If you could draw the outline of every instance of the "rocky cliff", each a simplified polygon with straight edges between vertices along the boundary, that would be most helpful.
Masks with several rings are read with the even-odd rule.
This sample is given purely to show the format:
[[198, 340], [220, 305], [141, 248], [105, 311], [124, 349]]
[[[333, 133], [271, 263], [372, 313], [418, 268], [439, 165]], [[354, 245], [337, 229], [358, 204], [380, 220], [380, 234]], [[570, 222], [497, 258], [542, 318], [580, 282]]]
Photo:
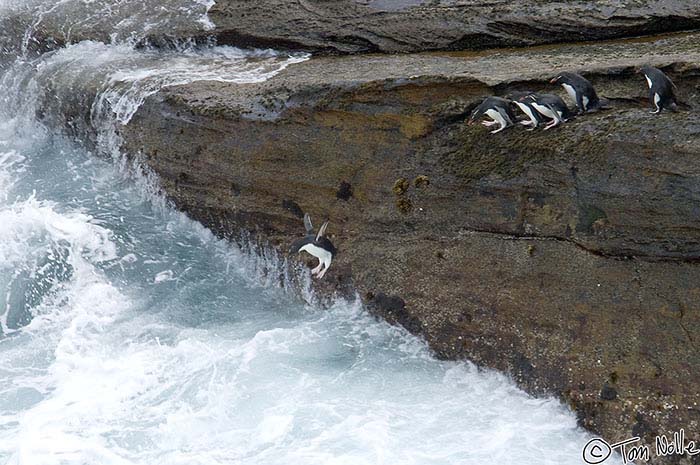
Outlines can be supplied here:
[[[700, 252], [700, 34], [688, 34], [628, 41], [482, 52], [316, 57], [290, 67], [265, 83], [241, 85], [205, 81], [166, 89], [148, 99], [121, 134], [130, 153], [139, 154], [160, 177], [165, 192], [176, 205], [223, 236], [237, 239], [243, 230], [283, 251], [303, 230], [301, 218], [305, 210], [318, 221], [329, 218], [331, 237], [341, 251], [326, 278], [316, 286], [325, 295], [358, 293], [374, 313], [425, 338], [439, 357], [472, 360], [480, 365], [505, 371], [530, 392], [558, 395], [578, 412], [582, 425], [613, 441], [639, 434], [653, 445], [653, 435], [685, 428], [693, 437], [699, 429]], [[466, 126], [463, 120], [484, 95], [503, 95], [514, 89], [553, 90], [547, 79], [560, 69], [582, 70], [610, 102], [608, 109], [580, 117], [554, 130], [529, 132], [517, 127], [492, 136], [481, 126]], [[656, 116], [648, 113], [644, 78], [634, 72], [643, 62], [661, 66], [673, 77], [689, 110]]]
[[485, 1], [463, 0], [287, 0], [243, 1], [220, 0], [210, 9], [210, 16], [216, 25], [215, 31], [221, 43], [294, 48], [336, 53], [379, 52], [411, 52], [433, 50], [458, 50], [510, 46], [525, 46], [548, 43], [606, 39], [684, 30], [700, 27], [700, 3], [693, 0], [622, 1], [614, 0], [577, 1], [505, 0]]
[[42, 0], [0, 4], [0, 62], [5, 53], [14, 56], [19, 49], [44, 51], [83, 40], [115, 41], [132, 40], [144, 44], [167, 45], [182, 39], [215, 37], [220, 44], [295, 49], [326, 53], [413, 52], [436, 50], [468, 50], [628, 37], [688, 30], [700, 27], [700, 4], [695, 0], [656, 0], [650, 1], [582, 0], [549, 1], [537, 0], [493, 0], [489, 1], [453, 0], [216, 0], [209, 9], [210, 22], [202, 17], [210, 3], [205, 1], [161, 0], [160, 8], [153, 8], [150, 3], [138, 1], [113, 2], [102, 0], [88, 2], [93, 13], [88, 20], [78, 20], [86, 2], [74, 1], [50, 2]]
[[[120, 133], [127, 153], [138, 154], [159, 177], [165, 194], [180, 208], [222, 236], [237, 240], [244, 237], [275, 247], [281, 254], [302, 231], [302, 212], [309, 212], [317, 223], [329, 218], [332, 238], [340, 252], [325, 279], [315, 284], [320, 295], [360, 296], [372, 312], [423, 337], [440, 358], [471, 360], [480, 365], [505, 371], [532, 394], [556, 394], [578, 412], [582, 425], [612, 441], [640, 434], [652, 445], [654, 435], [683, 429], [695, 440], [700, 429], [699, 392], [700, 252], [700, 32], [614, 41], [601, 40], [700, 27], [700, 4], [696, 1], [619, 2], [611, 1], [335, 0], [331, 1], [293, 0], [242, 1], [218, 0], [209, 12], [214, 28], [206, 31], [197, 8], [173, 23], [173, 8], [163, 8], [156, 14], [141, 2], [122, 2], [117, 9], [96, 12], [94, 21], [72, 23], [74, 2], [49, 5], [36, 22], [32, 4], [1, 9], [0, 63], [22, 50], [39, 53], [79, 40], [128, 40], [159, 45], [211, 33], [222, 44], [268, 46], [320, 52], [308, 61], [291, 66], [267, 82], [252, 84], [200, 82], [165, 89], [150, 97]], [[513, 128], [493, 136], [482, 127], [463, 124], [470, 111], [486, 95], [504, 95], [513, 90], [558, 91], [547, 82], [559, 70], [579, 70], [589, 77], [610, 106], [546, 132]], [[88, 109], [99, 89], [76, 73], [62, 98], [53, 98], [53, 83], [47, 83], [46, 120], [75, 132], [90, 131]], [[675, 79], [687, 108], [678, 113], [648, 114], [644, 79], [634, 69], [645, 62], [662, 67]], [[136, 29], [118, 18], [149, 17], [150, 30]], [[595, 39], [587, 44], [541, 45]], [[488, 48], [529, 45], [524, 49]]]

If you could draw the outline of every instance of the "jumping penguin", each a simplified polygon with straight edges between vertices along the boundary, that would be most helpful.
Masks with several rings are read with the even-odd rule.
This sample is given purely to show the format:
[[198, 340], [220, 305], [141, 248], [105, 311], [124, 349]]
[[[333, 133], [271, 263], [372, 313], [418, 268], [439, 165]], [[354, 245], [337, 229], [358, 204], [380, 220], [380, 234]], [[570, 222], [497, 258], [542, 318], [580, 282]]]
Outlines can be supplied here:
[[489, 96], [473, 111], [468, 124], [472, 124], [478, 119], [483, 116], [487, 116], [491, 118], [491, 122], [487, 120], [482, 122], [483, 125], [489, 127], [498, 124], [499, 128], [490, 132], [493, 134], [498, 133], [504, 129], [513, 125], [516, 119], [511, 108], [511, 102], [501, 97]]
[[547, 130], [569, 120], [573, 116], [563, 100], [558, 96], [551, 94], [532, 94], [525, 100], [531, 103], [534, 108], [542, 115], [552, 120], [544, 129]]
[[669, 77], [659, 69], [649, 66], [643, 66], [640, 71], [646, 78], [649, 88], [649, 100], [656, 109], [650, 113], [655, 114], [659, 114], [665, 107], [675, 112], [677, 109], [677, 103], [674, 90], [675, 86]]
[[533, 107], [532, 102], [527, 98], [534, 93], [530, 92], [515, 91], [508, 94], [507, 98], [513, 101], [518, 107], [529, 119], [529, 120], [520, 121], [520, 124], [531, 127], [526, 130], [531, 131], [538, 127], [541, 124], [545, 123], [544, 119], [538, 111]]
[[578, 109], [579, 115], [587, 111], [600, 108], [601, 103], [592, 84], [585, 78], [577, 73], [567, 72], [560, 73], [550, 81], [553, 84], [561, 84], [567, 93], [575, 103]]
[[295, 240], [290, 249], [290, 253], [297, 253], [301, 251], [305, 251], [311, 255], [319, 259], [319, 263], [317, 267], [310, 272], [319, 279], [323, 278], [331, 264], [333, 258], [337, 250], [325, 234], [329, 222], [327, 221], [322, 225], [316, 234], [314, 234], [313, 226], [307, 212], [304, 216], [304, 223], [306, 231], [306, 237]]

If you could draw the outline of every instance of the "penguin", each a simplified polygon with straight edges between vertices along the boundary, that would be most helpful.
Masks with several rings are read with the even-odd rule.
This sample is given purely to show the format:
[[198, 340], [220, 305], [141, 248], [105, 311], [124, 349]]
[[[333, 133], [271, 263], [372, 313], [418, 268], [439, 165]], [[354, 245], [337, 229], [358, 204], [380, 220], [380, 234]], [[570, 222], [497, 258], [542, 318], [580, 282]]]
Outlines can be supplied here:
[[674, 90], [675, 86], [669, 77], [659, 69], [649, 66], [643, 66], [639, 71], [644, 74], [647, 81], [649, 89], [649, 100], [656, 109], [650, 113], [655, 114], [659, 114], [665, 107], [675, 112], [677, 109], [677, 103]]
[[304, 251], [319, 259], [319, 263], [317, 267], [312, 270], [312, 274], [320, 279], [326, 274], [337, 251], [332, 243], [325, 235], [329, 222], [327, 221], [322, 225], [316, 234], [314, 234], [313, 226], [307, 212], [304, 216], [304, 223], [306, 231], [306, 236], [294, 241], [290, 249], [290, 253], [297, 253]]
[[560, 73], [550, 81], [553, 84], [561, 84], [567, 93], [575, 103], [578, 109], [578, 113], [582, 114], [588, 111], [600, 108], [601, 103], [593, 86], [587, 79], [577, 73], [567, 72]]
[[526, 99], [540, 114], [552, 120], [544, 129], [547, 130], [569, 120], [573, 116], [563, 100], [558, 96], [551, 94], [531, 94]]
[[485, 99], [473, 112], [469, 120], [468, 124], [472, 124], [478, 119], [483, 116], [491, 117], [491, 121], [485, 121], [481, 124], [488, 127], [498, 124], [500, 127], [490, 132], [493, 134], [497, 133], [508, 127], [512, 126], [516, 120], [511, 107], [511, 102], [501, 97], [490, 96]]
[[512, 100], [515, 104], [530, 120], [520, 121], [521, 125], [530, 126], [528, 131], [532, 131], [545, 121], [539, 112], [533, 107], [532, 102], [527, 98], [533, 93], [527, 91], [523, 92], [519, 91], [514, 91], [507, 95], [508, 99]]

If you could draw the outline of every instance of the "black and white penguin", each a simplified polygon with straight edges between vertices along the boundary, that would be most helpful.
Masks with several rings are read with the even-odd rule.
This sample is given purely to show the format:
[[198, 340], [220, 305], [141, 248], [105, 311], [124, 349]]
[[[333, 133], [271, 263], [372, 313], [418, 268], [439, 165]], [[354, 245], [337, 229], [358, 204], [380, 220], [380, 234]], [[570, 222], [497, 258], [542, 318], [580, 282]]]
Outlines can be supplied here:
[[525, 99], [530, 102], [535, 109], [542, 115], [551, 120], [551, 122], [543, 129], [547, 130], [569, 120], [573, 116], [563, 100], [558, 96], [551, 94], [532, 94]]
[[477, 120], [483, 116], [491, 117], [491, 121], [487, 120], [482, 122], [483, 125], [489, 127], [498, 124], [500, 127], [490, 132], [493, 134], [497, 133], [508, 127], [512, 126], [516, 120], [511, 107], [511, 102], [501, 97], [490, 96], [485, 99], [473, 112], [469, 120], [469, 124], [473, 124]]
[[323, 278], [331, 264], [333, 258], [337, 250], [331, 242], [325, 235], [329, 222], [327, 221], [322, 225], [316, 234], [314, 234], [313, 227], [308, 212], [304, 217], [304, 223], [306, 231], [306, 236], [295, 241], [290, 248], [290, 253], [296, 253], [304, 251], [319, 259], [319, 263], [317, 267], [312, 270], [312, 274], [318, 278]]
[[577, 73], [567, 72], [561, 72], [549, 82], [556, 84], [561, 84], [567, 93], [575, 103], [578, 109], [579, 115], [587, 111], [600, 108], [601, 103], [593, 86], [587, 79]]
[[674, 90], [675, 86], [669, 77], [659, 69], [649, 66], [643, 66], [640, 70], [644, 75], [647, 81], [649, 89], [649, 100], [656, 109], [650, 113], [657, 114], [666, 108], [676, 111], [677, 107], [677, 103]]
[[541, 114], [533, 107], [532, 102], [527, 98], [534, 93], [533, 92], [523, 91], [514, 91], [507, 95], [508, 99], [512, 100], [515, 105], [528, 117], [528, 120], [520, 121], [521, 125], [530, 126], [528, 131], [532, 131], [540, 125], [545, 123], [545, 121]]

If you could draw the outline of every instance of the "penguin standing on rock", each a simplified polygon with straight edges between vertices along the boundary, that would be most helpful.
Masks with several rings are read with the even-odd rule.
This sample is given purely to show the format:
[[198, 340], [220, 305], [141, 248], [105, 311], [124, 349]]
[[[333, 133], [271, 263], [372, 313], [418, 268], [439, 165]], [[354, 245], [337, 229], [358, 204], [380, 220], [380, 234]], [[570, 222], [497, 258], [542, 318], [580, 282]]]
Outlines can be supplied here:
[[677, 103], [674, 90], [675, 86], [669, 77], [659, 69], [649, 66], [644, 66], [639, 71], [644, 74], [647, 81], [649, 89], [649, 100], [656, 109], [650, 113], [655, 114], [660, 113], [663, 109], [667, 108], [673, 111], [677, 111]]
[[495, 125], [499, 125], [500, 127], [490, 132], [493, 134], [497, 133], [508, 127], [512, 126], [516, 120], [511, 107], [511, 102], [501, 97], [490, 96], [485, 99], [473, 112], [469, 120], [468, 124], [473, 124], [478, 119], [484, 116], [490, 117], [491, 121], [487, 120], [482, 122], [483, 125], [489, 127]]
[[600, 108], [601, 103], [592, 84], [585, 78], [577, 73], [567, 72], [561, 72], [549, 82], [556, 84], [561, 84], [567, 93], [575, 103], [578, 109], [579, 115], [587, 111]]
[[558, 96], [551, 94], [532, 94], [526, 98], [538, 112], [547, 118], [551, 119], [551, 122], [543, 130], [547, 130], [566, 122], [573, 116], [563, 100]]
[[295, 240], [290, 249], [290, 253], [297, 253], [301, 251], [305, 251], [311, 255], [319, 259], [319, 265], [310, 272], [320, 280], [326, 274], [334, 256], [337, 252], [337, 250], [325, 234], [329, 222], [327, 221], [322, 225], [316, 234], [314, 234], [313, 226], [307, 212], [304, 216], [304, 223], [306, 231], [306, 237]]
[[521, 125], [530, 126], [528, 131], [532, 131], [540, 125], [545, 123], [544, 119], [538, 111], [533, 107], [532, 102], [527, 98], [534, 93], [525, 91], [524, 92], [516, 91], [508, 94], [507, 98], [512, 100], [521, 111], [529, 118], [528, 120], [520, 121]]

